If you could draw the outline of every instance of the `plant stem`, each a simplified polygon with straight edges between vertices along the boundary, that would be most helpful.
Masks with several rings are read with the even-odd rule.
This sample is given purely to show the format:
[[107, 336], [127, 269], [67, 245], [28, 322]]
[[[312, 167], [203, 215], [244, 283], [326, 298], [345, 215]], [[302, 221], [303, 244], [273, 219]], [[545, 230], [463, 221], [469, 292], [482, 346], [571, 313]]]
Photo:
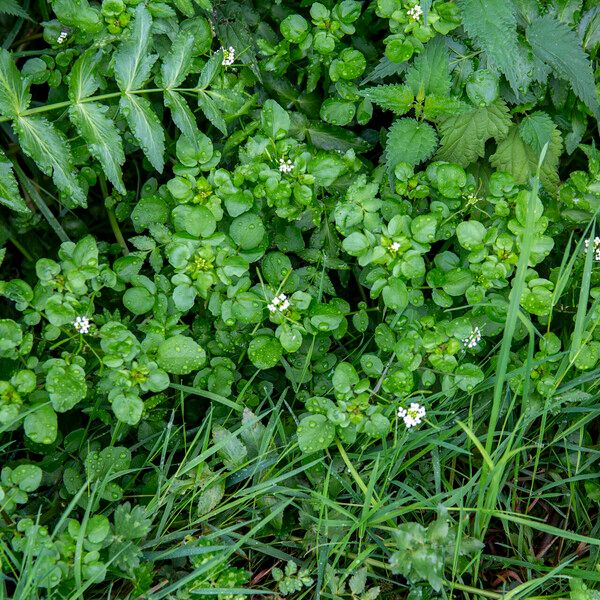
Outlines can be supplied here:
[[[106, 208], [111, 228], [117, 241], [123, 249], [123, 254], [128, 256], [129, 251], [125, 240], [120, 228], [113, 209], [108, 207]], [[100, 173], [99, 181], [102, 193], [105, 200], [109, 195], [106, 180], [104, 175]]]

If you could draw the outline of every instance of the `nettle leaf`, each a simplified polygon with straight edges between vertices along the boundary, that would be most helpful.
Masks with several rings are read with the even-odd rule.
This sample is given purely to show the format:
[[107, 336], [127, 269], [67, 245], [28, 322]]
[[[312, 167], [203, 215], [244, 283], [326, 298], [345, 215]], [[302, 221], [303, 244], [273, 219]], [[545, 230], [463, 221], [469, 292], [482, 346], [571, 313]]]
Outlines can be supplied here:
[[89, 51], [83, 54], [74, 64], [69, 76], [69, 98], [74, 102], [79, 102], [83, 99], [92, 96], [99, 86], [99, 82], [96, 73], [96, 68], [101, 55], [98, 53], [93, 53]]
[[124, 94], [121, 98], [120, 103], [120, 107], [127, 121], [129, 127], [140, 147], [151, 164], [158, 172], [162, 173], [164, 166], [165, 136], [163, 128], [149, 101], [143, 97], [130, 94]]
[[128, 92], [142, 88], [150, 76], [151, 70], [158, 57], [156, 54], [149, 54], [149, 47], [152, 40], [151, 36], [152, 18], [145, 5], [141, 3], [136, 9], [130, 37], [120, 45], [114, 56], [114, 71], [117, 84], [122, 91]]
[[0, 14], [7, 14], [12, 16], [26, 19], [31, 21], [32, 20], [28, 14], [19, 4], [16, 0], [0, 0]]
[[166, 90], [164, 96], [164, 103], [166, 107], [170, 109], [173, 120], [181, 132], [190, 139], [196, 139], [200, 134], [194, 115], [182, 96], [177, 92], [170, 90]]
[[18, 212], [29, 212], [29, 209], [20, 195], [17, 183], [13, 171], [12, 164], [7, 158], [4, 153], [0, 149], [0, 204]]
[[490, 62], [497, 66], [507, 79], [516, 95], [525, 90], [529, 86], [531, 66], [527, 60], [518, 39], [516, 18], [513, 3], [505, 0], [458, 0], [458, 4], [462, 14], [463, 25], [468, 34], [475, 39], [480, 47], [485, 51]]
[[394, 121], [388, 133], [385, 151], [386, 161], [388, 172], [392, 174], [398, 162], [404, 162], [414, 165], [421, 163], [432, 155], [437, 145], [437, 136], [435, 131], [429, 124], [417, 121], [410, 117]]
[[35, 161], [39, 168], [47, 175], [51, 176], [58, 189], [74, 204], [80, 206], [86, 206], [86, 196], [77, 179], [73, 164], [70, 148], [67, 140], [63, 133], [59, 131], [44, 117], [18, 117], [14, 122], [13, 126], [19, 138], [22, 150]]
[[423, 51], [414, 61], [407, 73], [406, 78], [406, 82], [412, 90], [415, 96], [420, 93], [429, 94], [436, 94], [440, 96], [448, 96], [450, 92], [451, 84], [448, 53], [446, 46], [441, 38], [437, 37], [428, 42]]
[[539, 154], [546, 143], [550, 143], [552, 135], [555, 125], [551, 118], [547, 113], [541, 111], [537, 111], [525, 117], [519, 125], [519, 133], [522, 139]]
[[507, 135], [511, 121], [509, 111], [505, 103], [501, 100], [497, 100], [488, 106], [476, 108], [458, 115], [447, 118], [440, 124], [441, 140], [441, 147], [436, 155], [436, 159], [457, 163], [464, 167], [478, 158], [484, 156], [486, 141], [493, 138], [499, 141]]
[[[526, 185], [536, 172], [540, 153], [522, 139], [519, 126], [513, 126], [504, 140], [498, 144], [497, 152], [490, 157], [490, 162], [496, 169], [510, 172], [518, 183]], [[555, 193], [559, 185], [558, 164], [562, 149], [562, 135], [555, 125], [551, 134], [550, 143], [540, 173], [540, 180], [543, 186], [550, 192]]]
[[26, 83], [22, 77], [15, 64], [11, 53], [0, 47], [0, 113], [7, 117], [14, 117], [24, 112], [29, 105], [31, 97]]
[[191, 67], [194, 45], [194, 37], [189, 33], [185, 31], [180, 31], [176, 37], [169, 53], [163, 62], [161, 67], [162, 81], [164, 88], [171, 89], [180, 85], [188, 74]]
[[76, 103], [69, 108], [69, 116], [79, 133], [86, 142], [92, 156], [100, 162], [107, 177], [115, 187], [119, 193], [126, 194], [126, 189], [122, 180], [121, 166], [126, 162], [120, 135], [114, 121], [106, 116], [107, 106], [96, 103]]
[[361, 90], [359, 94], [384, 109], [392, 111], [398, 115], [404, 114], [410, 110], [414, 100], [414, 95], [412, 91], [407, 85], [382, 85]]
[[550, 15], [545, 15], [532, 20], [526, 31], [526, 36], [536, 56], [551, 66], [557, 77], [568, 80], [575, 93], [585, 104], [596, 117], [600, 119], [600, 113], [594, 80], [594, 75], [590, 61], [583, 49], [580, 41], [575, 32], [566, 25], [558, 21]]
[[208, 120], [218, 129], [225, 135], [227, 135], [227, 127], [221, 112], [214, 101], [212, 99], [206, 92], [200, 91], [198, 94], [198, 105]]

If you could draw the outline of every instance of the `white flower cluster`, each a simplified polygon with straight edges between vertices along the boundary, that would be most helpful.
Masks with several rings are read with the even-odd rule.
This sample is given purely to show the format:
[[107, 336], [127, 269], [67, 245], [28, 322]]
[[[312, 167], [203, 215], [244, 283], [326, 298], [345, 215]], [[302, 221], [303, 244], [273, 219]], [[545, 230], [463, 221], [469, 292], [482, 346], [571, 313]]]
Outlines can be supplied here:
[[268, 306], [269, 311], [272, 313], [278, 312], [283, 312], [290, 307], [290, 303], [286, 295], [282, 293], [278, 296], [274, 297], [271, 302]]
[[425, 416], [426, 415], [426, 411], [424, 407], [418, 403], [413, 402], [408, 409], [401, 407], [398, 410], [398, 417], [402, 418], [407, 428], [410, 428], [420, 424]]
[[231, 45], [228, 49], [223, 47], [221, 49], [223, 53], [223, 57], [222, 64], [224, 66], [231, 66], [235, 61], [235, 49]]
[[482, 339], [481, 331], [479, 327], [474, 327], [471, 333], [468, 337], [463, 340], [463, 345], [467, 348], [475, 348]]
[[85, 316], [77, 316], [75, 320], [73, 321], [73, 325], [77, 332], [82, 333], [80, 334], [85, 334], [89, 333], [91, 323], [89, 319]]
[[290, 159], [279, 158], [279, 171], [283, 173], [289, 173], [294, 169], [294, 165]]
[[63, 44], [67, 38], [69, 33], [68, 31], [63, 29], [57, 39], [57, 43], [59, 44]]
[[412, 20], [417, 21], [420, 19], [423, 13], [423, 10], [419, 4], [418, 4], [410, 8], [407, 12], [407, 14]]
[[401, 246], [399, 242], [393, 242], [389, 247], [392, 252], [397, 252], [399, 251]]
[[[593, 241], [594, 247], [595, 259], [596, 261], [600, 261], [600, 237], [596, 236]], [[588, 249], [590, 244], [590, 240], [585, 239], [585, 251], [586, 253]]]

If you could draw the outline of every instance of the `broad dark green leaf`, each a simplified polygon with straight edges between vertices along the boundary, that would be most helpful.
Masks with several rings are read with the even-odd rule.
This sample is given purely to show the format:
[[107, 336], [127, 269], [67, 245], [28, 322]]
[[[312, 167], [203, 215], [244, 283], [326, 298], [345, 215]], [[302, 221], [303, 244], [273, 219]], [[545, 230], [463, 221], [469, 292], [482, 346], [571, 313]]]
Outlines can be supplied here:
[[534, 20], [528, 27], [526, 33], [527, 38], [536, 56], [551, 66], [557, 77], [568, 80], [573, 90], [598, 119], [600, 114], [592, 66], [588, 57], [585, 53], [575, 32], [566, 25], [558, 21], [550, 15], [545, 15]]
[[178, 34], [173, 43], [171, 50], [163, 62], [161, 69], [163, 86], [167, 89], [171, 89], [180, 85], [189, 72], [191, 65], [194, 46], [194, 38], [190, 33], [183, 31]]
[[449, 63], [448, 52], [444, 43], [440, 37], [436, 37], [428, 43], [422, 53], [416, 58], [406, 74], [406, 82], [412, 90], [416, 97], [420, 92], [426, 94], [435, 94], [441, 96], [446, 96], [450, 93], [451, 82], [449, 68]]
[[154, 168], [158, 171], [162, 173], [164, 167], [165, 135], [161, 123], [153, 110], [149, 101], [144, 97], [128, 94], [124, 94], [120, 101], [120, 107], [127, 121], [129, 127], [140, 147]]
[[30, 95], [26, 84], [18, 70], [14, 62], [12, 54], [0, 47], [0, 113], [8, 117], [13, 117], [25, 111], [29, 105], [30, 99]]
[[170, 109], [172, 118], [176, 125], [182, 133], [191, 139], [194, 139], [199, 136], [199, 132], [195, 118], [184, 98], [179, 93], [166, 89], [164, 97], [164, 103], [166, 107]]
[[14, 174], [11, 162], [7, 159], [4, 153], [0, 149], [0, 203], [17, 212], [29, 212], [29, 209], [20, 195], [18, 187]]
[[227, 135], [227, 127], [220, 110], [212, 99], [207, 93], [200, 91], [198, 94], [198, 105], [206, 117], [223, 135]]
[[71, 106], [69, 110], [70, 118], [85, 141], [93, 157], [100, 162], [107, 177], [115, 187], [119, 193], [125, 194], [126, 190], [122, 180], [121, 166], [126, 162], [120, 135], [112, 119], [105, 115], [109, 107], [93, 102], [77, 103]]
[[69, 76], [69, 96], [72, 101], [77, 102], [92, 95], [98, 89], [99, 85], [98, 79], [96, 75], [96, 68], [101, 55], [87, 51], [75, 62]]
[[151, 38], [152, 17], [144, 4], [139, 4], [135, 11], [135, 15], [129, 38], [123, 42], [115, 53], [114, 62], [115, 78], [120, 89], [127, 92], [139, 89], [145, 84], [150, 75], [152, 67], [157, 59], [157, 55], [149, 53]]
[[435, 131], [429, 124], [417, 121], [411, 118], [405, 118], [394, 121], [388, 133], [385, 151], [386, 161], [388, 172], [392, 173], [398, 163], [404, 162], [414, 165], [421, 163], [432, 155], [437, 145], [437, 136]]
[[414, 94], [410, 87], [403, 85], [393, 84], [391, 85], [383, 85], [364, 89], [359, 92], [362, 96], [384, 109], [393, 111], [397, 115], [406, 114], [414, 102]]
[[51, 176], [58, 189], [68, 197], [69, 202], [79, 206], [85, 206], [87, 201], [84, 192], [77, 179], [68, 142], [65, 136], [60, 132], [44, 117], [18, 117], [14, 122], [13, 126], [19, 138], [22, 150], [35, 161], [39, 168], [47, 175]]

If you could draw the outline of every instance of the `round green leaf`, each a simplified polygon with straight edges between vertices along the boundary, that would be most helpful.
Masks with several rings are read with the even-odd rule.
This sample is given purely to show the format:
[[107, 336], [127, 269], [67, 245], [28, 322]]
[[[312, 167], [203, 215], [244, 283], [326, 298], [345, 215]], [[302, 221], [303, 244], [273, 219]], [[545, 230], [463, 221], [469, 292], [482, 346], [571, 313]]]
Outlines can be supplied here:
[[266, 233], [265, 228], [259, 216], [253, 213], [244, 213], [233, 220], [230, 226], [229, 233], [234, 242], [240, 246], [244, 250], [248, 250], [258, 247]]
[[331, 445], [335, 438], [335, 426], [328, 420], [326, 416], [319, 414], [315, 414], [303, 418], [298, 426], [297, 433], [299, 446], [302, 452], [307, 454], [325, 449]]
[[272, 336], [264, 335], [259, 335], [252, 340], [248, 347], [248, 355], [254, 366], [260, 369], [268, 369], [277, 365], [282, 357], [283, 349], [278, 339]]
[[486, 234], [486, 229], [484, 225], [478, 221], [474, 220], [462, 222], [457, 226], [456, 233], [460, 245], [468, 250], [474, 250], [481, 247]]
[[339, 100], [337, 99], [330, 98], [325, 100], [321, 106], [320, 113], [321, 118], [326, 122], [335, 125], [345, 126], [351, 122], [355, 114], [355, 106], [353, 102]]
[[157, 354], [157, 362], [160, 367], [169, 373], [180, 375], [187, 374], [202, 367], [206, 359], [206, 354], [202, 347], [189, 337], [181, 335], [176, 335], [165, 340], [159, 347]]
[[134, 394], [120, 394], [112, 401], [112, 407], [116, 417], [121, 421], [131, 425], [137, 424], [140, 420], [143, 412], [144, 404], [140, 398]]
[[126, 290], [123, 296], [123, 303], [129, 311], [136, 315], [141, 315], [150, 311], [154, 305], [154, 297], [145, 287], [133, 287]]
[[27, 464], [18, 465], [12, 472], [11, 477], [14, 484], [18, 486], [21, 491], [28, 492], [33, 492], [38, 488], [41, 483], [43, 471], [37, 465]]

